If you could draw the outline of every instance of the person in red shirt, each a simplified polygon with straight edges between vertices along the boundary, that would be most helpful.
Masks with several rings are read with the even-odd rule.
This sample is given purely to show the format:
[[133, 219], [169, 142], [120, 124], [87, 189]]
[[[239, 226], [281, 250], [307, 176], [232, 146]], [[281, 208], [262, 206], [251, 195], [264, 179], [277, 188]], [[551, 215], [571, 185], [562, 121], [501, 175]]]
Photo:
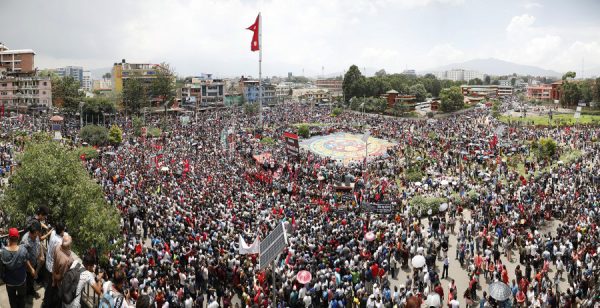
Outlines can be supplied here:
[[501, 275], [502, 281], [506, 284], [510, 283], [509, 282], [508, 272], [506, 268], [506, 266], [503, 266], [502, 272]]
[[441, 285], [439, 283], [434, 287], [434, 291], [438, 294], [439, 294], [440, 298], [443, 299], [444, 297], [444, 291]]

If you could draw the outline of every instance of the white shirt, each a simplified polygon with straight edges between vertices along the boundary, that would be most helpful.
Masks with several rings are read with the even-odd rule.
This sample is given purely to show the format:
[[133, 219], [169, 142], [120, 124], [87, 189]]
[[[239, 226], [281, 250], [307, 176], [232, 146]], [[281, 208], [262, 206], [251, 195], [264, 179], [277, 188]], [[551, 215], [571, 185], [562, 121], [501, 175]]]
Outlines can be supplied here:
[[[95, 280], [95, 275], [87, 270], [84, 270], [80, 275], [80, 276], [76, 291], [76, 296], [73, 301], [69, 304], [64, 304], [64, 308], [80, 308], [80, 301], [81, 295], [83, 290], [86, 285], [92, 285], [97, 282]], [[71, 266], [71, 269], [76, 267], [77, 264], [81, 264], [77, 261], [74, 261]], [[93, 289], [90, 288], [91, 292], [94, 292]]]
[[47, 269], [51, 274], [52, 272], [54, 259], [54, 255], [55, 247], [62, 245], [62, 236], [56, 234], [55, 230], [52, 230], [50, 238], [47, 247], [46, 261], [45, 264]]

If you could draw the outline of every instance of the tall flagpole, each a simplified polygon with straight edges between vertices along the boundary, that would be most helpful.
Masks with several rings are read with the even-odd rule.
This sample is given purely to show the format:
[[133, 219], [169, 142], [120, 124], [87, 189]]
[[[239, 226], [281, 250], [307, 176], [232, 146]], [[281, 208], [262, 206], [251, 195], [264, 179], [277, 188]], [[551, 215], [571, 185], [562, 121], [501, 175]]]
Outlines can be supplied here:
[[259, 43], [259, 92], [258, 90], [259, 98], [259, 121], [262, 129], [263, 125], [262, 104], [263, 99], [262, 92], [262, 51], [263, 47], [262, 42], [262, 19], [261, 14], [259, 11], [258, 31], [259, 39], [258, 37]]

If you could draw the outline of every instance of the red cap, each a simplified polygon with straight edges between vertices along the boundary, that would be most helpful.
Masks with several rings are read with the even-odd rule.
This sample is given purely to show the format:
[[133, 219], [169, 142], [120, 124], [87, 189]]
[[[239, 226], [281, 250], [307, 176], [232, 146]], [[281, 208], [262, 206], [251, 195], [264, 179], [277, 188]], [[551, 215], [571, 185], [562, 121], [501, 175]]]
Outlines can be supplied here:
[[17, 239], [19, 236], [19, 232], [17, 228], [10, 228], [9, 231], [9, 237], [14, 238], [16, 237]]

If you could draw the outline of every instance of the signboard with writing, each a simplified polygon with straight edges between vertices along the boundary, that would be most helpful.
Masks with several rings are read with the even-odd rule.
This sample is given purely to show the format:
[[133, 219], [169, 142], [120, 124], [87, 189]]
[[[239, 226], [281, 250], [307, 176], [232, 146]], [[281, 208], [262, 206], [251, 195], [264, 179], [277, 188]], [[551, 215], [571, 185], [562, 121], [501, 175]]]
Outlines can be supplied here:
[[292, 159], [297, 160], [299, 159], [299, 139], [298, 135], [292, 133], [286, 132], [285, 131], [284, 135], [286, 147], [286, 152], [288, 156]]
[[363, 208], [368, 211], [379, 214], [389, 214], [393, 213], [396, 203], [397, 202], [387, 201], [382, 201], [384, 202], [374, 203], [363, 203]]

